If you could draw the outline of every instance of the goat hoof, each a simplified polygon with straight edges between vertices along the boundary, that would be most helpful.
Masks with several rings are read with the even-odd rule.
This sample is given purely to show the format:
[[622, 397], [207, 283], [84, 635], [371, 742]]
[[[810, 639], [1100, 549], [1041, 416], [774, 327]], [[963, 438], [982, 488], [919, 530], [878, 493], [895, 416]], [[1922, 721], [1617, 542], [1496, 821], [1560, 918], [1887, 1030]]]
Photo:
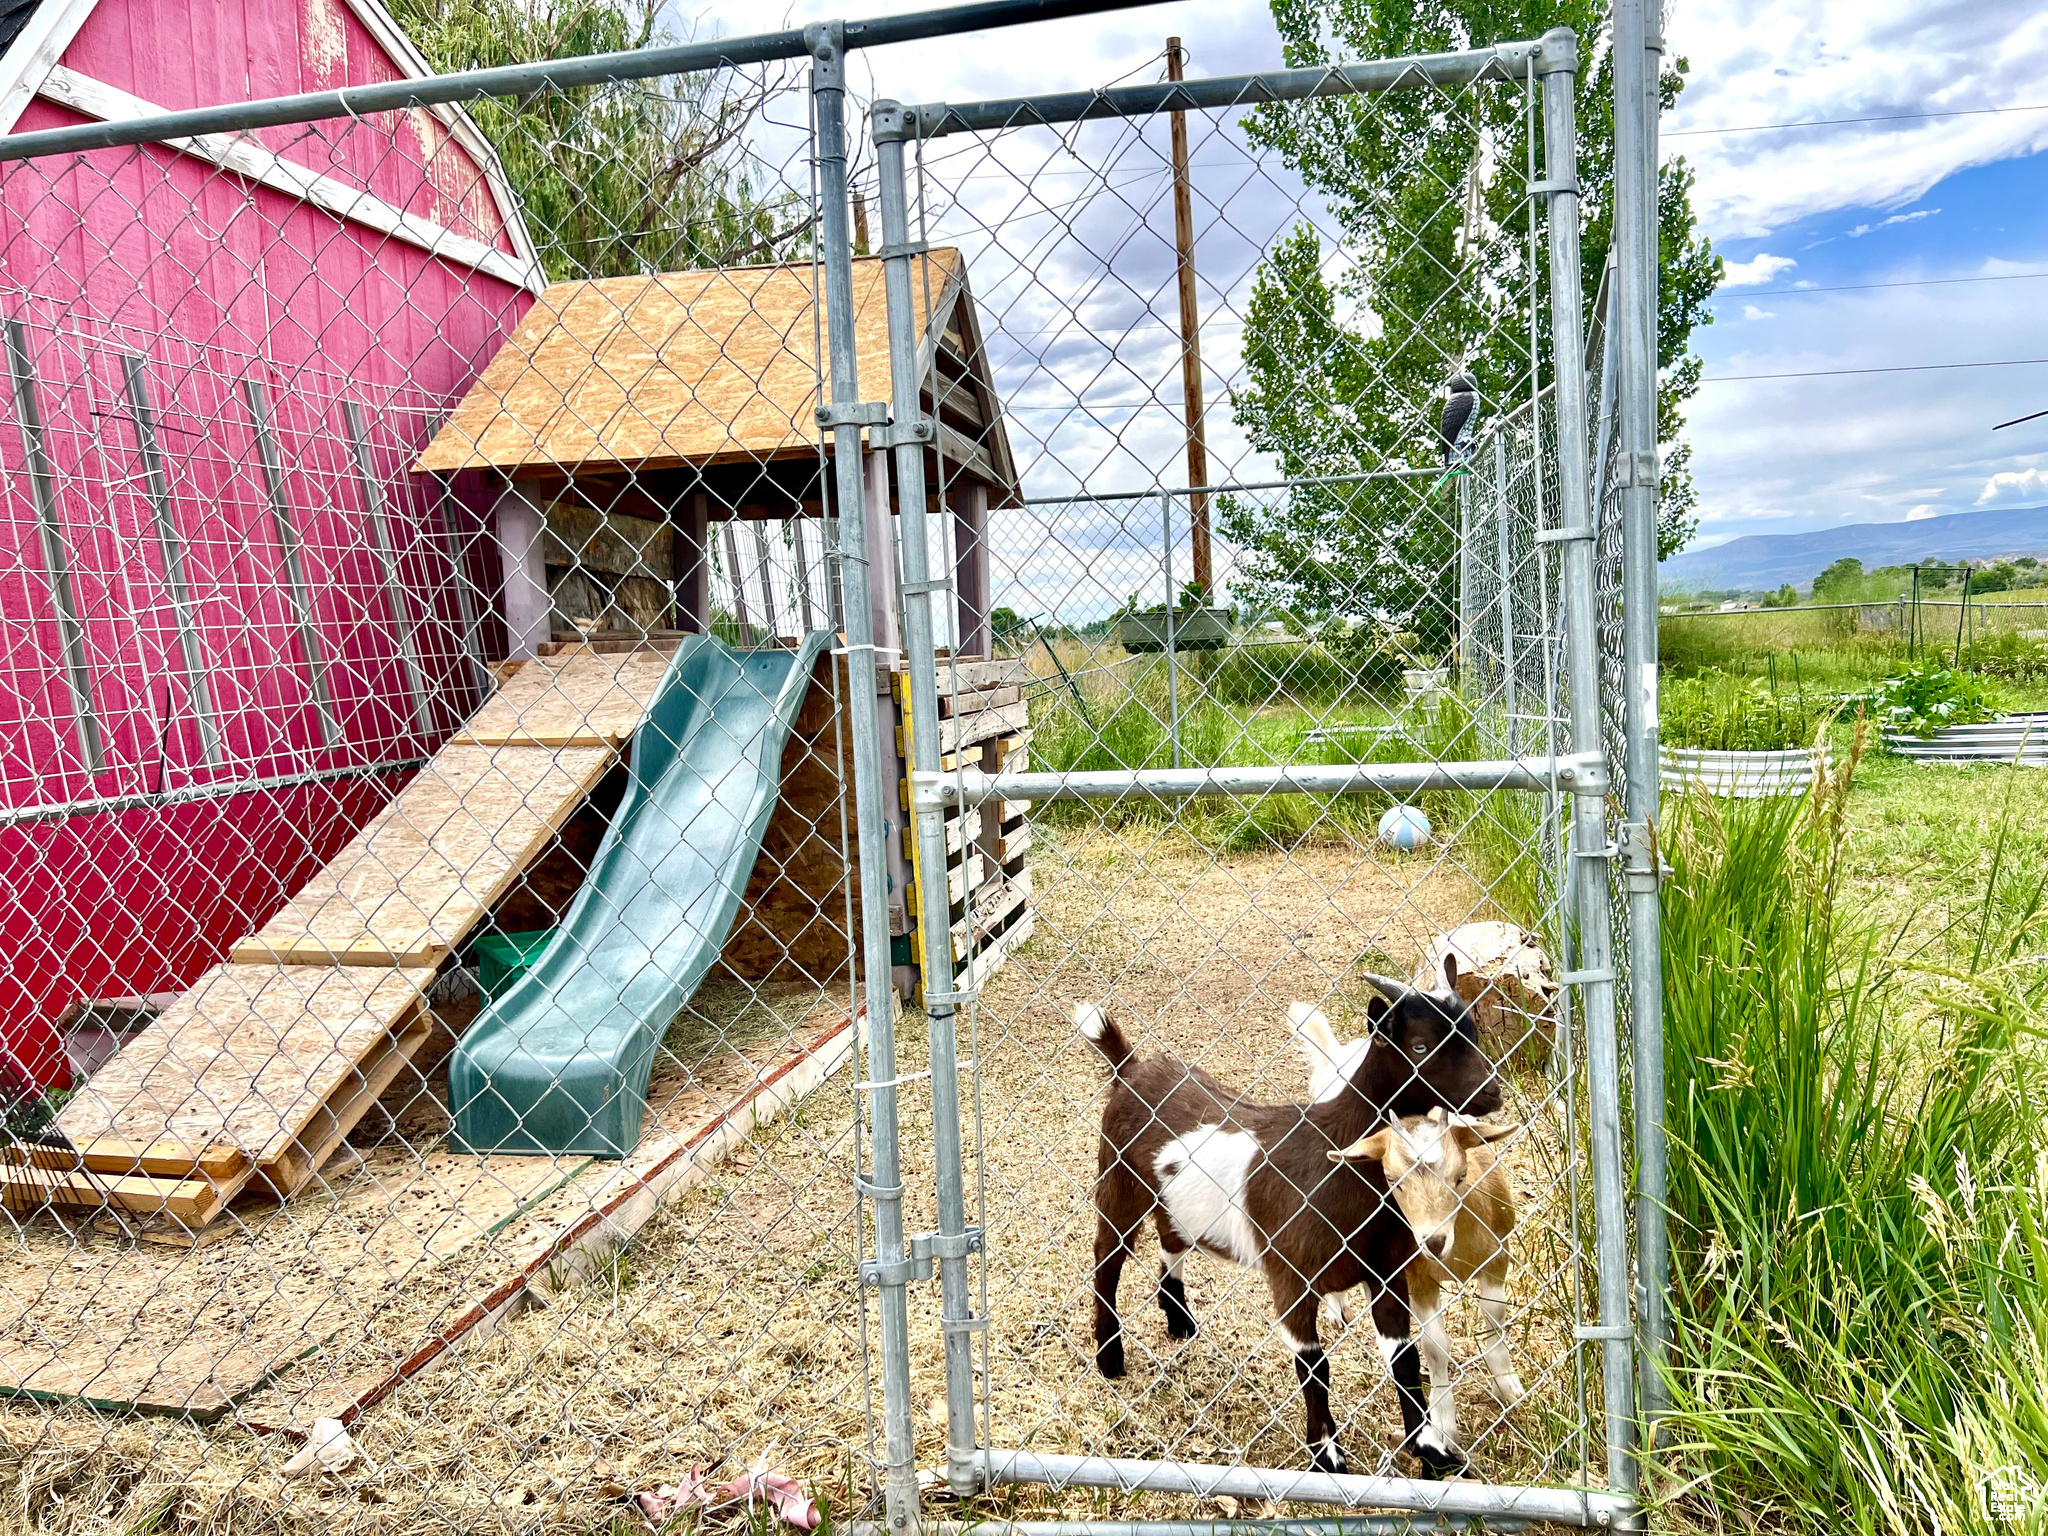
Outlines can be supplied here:
[[1340, 1445], [1334, 1440], [1324, 1442], [1316, 1449], [1311, 1458], [1309, 1468], [1312, 1472], [1340, 1475], [1348, 1474], [1348, 1461]]
[[1168, 1336], [1175, 1339], [1183, 1340], [1195, 1337], [1197, 1332], [1196, 1322], [1191, 1313], [1183, 1308], [1166, 1307], [1165, 1312]]
[[1114, 1379], [1124, 1377], [1126, 1369], [1123, 1345], [1120, 1336], [1098, 1344], [1096, 1352], [1096, 1365], [1099, 1372], [1105, 1378]]

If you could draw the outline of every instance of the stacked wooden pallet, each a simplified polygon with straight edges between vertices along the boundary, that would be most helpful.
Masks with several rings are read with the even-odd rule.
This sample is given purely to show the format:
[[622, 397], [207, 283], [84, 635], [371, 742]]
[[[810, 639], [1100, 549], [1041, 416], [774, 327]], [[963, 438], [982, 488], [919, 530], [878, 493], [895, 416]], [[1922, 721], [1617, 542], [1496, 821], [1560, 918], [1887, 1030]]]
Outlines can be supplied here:
[[[1031, 879], [1026, 860], [1031, 838], [1025, 802], [1001, 801], [974, 808], [953, 808], [947, 812], [944, 892], [951, 923], [956, 989], [965, 990], [977, 986], [1032, 934]], [[1028, 768], [1030, 729], [1023, 687], [1030, 674], [1023, 660], [940, 660], [940, 743], [944, 768], [975, 767], [987, 773]], [[918, 914], [927, 891], [938, 887], [918, 866], [915, 830], [905, 830], [905, 850], [912, 865], [911, 913]], [[911, 714], [907, 674], [897, 674], [899, 750], [905, 763], [910, 761]], [[921, 978], [926, 972], [921, 923], [912, 923], [913, 951]], [[902, 804], [909, 808], [909, 785], [901, 785]]]
[[613, 655], [580, 648], [520, 668], [425, 769], [277, 914], [135, 1036], [71, 1098], [56, 1120], [71, 1147], [13, 1151], [14, 1165], [0, 1170], [7, 1205], [110, 1206], [196, 1229], [246, 1189], [288, 1197], [309, 1183], [346, 1135], [434, 1034], [426, 993], [437, 972], [613, 765], [651, 703], [668, 660], [659, 650]]

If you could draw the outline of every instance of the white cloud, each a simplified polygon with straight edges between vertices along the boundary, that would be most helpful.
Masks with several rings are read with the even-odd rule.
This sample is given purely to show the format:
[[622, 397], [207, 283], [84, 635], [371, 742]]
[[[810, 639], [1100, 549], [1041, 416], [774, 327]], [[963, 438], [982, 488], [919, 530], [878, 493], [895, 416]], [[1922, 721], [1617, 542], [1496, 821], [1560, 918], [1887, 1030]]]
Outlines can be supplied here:
[[1905, 522], [1930, 519], [1942, 515], [1942, 510], [1938, 505], [1923, 503], [1912, 507], [1906, 512]]
[[2002, 472], [1992, 475], [1986, 482], [1977, 500], [1977, 506], [2002, 504], [2025, 505], [2048, 498], [2048, 480], [2039, 467], [2030, 466], [2022, 470]]
[[[1935, 514], [1966, 511], [1983, 487], [1986, 506], [2048, 503], [2048, 459], [2038, 437], [2007, 443], [2016, 433], [1989, 434], [1989, 425], [2016, 414], [2008, 369], [1857, 375], [1845, 371], [1906, 363], [2037, 355], [2041, 334], [2029, 306], [1987, 298], [1986, 291], [2021, 287], [2020, 283], [1959, 283], [1778, 297], [1768, 325], [1722, 324], [1695, 333], [1707, 380], [1687, 411], [1705, 533], [1795, 532], [1853, 522], [1896, 522], [1931, 507]], [[2048, 269], [2048, 251], [2021, 247], [2008, 256], [2018, 271]], [[1997, 274], [2003, 263], [1925, 269], [1928, 278]], [[1815, 373], [1818, 377], [1715, 383], [1717, 376]]]
[[1761, 252], [1746, 263], [1724, 262], [1720, 287], [1726, 288], [1761, 285], [1770, 282], [1779, 274], [1798, 265], [1795, 259]]
[[1920, 210], [1905, 214], [1891, 216], [1875, 223], [1862, 223], [1847, 231], [1847, 238], [1858, 238], [1888, 227], [1910, 223], [1938, 214], [1941, 210], [1937, 208]]
[[1742, 316], [1745, 321], [1758, 321], [1773, 318], [1775, 312], [1764, 310], [1753, 304], [1745, 304], [1743, 307]]
[[[1665, 125], [1664, 151], [1685, 156], [1696, 172], [1695, 202], [1708, 233], [1718, 239], [1761, 237], [1799, 218], [1840, 208], [1901, 208], [1956, 171], [2048, 147], [2048, 111], [2014, 111], [1973, 116], [1907, 117], [1903, 115], [2031, 106], [2041, 103], [2039, 60], [2048, 49], [2048, 10], [2033, 0], [1690, 0], [1673, 8], [1668, 26], [1671, 56], [1688, 58], [1692, 70], [1676, 111]], [[1691, 131], [1875, 116], [1896, 121], [1692, 135]]]

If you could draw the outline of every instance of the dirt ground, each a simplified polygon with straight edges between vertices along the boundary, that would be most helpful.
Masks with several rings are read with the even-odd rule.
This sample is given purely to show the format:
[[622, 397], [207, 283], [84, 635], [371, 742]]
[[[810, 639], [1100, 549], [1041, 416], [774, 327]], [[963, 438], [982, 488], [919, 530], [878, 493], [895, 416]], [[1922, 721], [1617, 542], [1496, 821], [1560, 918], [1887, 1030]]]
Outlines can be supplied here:
[[[866, 1108], [852, 1072], [841, 1072], [638, 1234], [594, 1279], [478, 1335], [359, 1418], [352, 1428], [363, 1459], [341, 1476], [281, 1482], [277, 1469], [295, 1447], [227, 1417], [208, 1428], [19, 1402], [0, 1411], [1, 1530], [298, 1530], [560, 1532], [649, 1528], [623, 1500], [681, 1479], [694, 1463], [728, 1478], [758, 1461], [796, 1475], [841, 1518], [871, 1510], [879, 1396], [875, 1313], [851, 1281], [856, 1254], [872, 1249], [850, 1180]], [[1430, 934], [1489, 913], [1478, 885], [1447, 856], [1385, 859], [1334, 843], [1222, 859], [1173, 833], [1046, 832], [1033, 855], [1038, 934], [986, 985], [962, 1051], [979, 1059], [979, 1123], [968, 1131], [984, 1182], [986, 1351], [975, 1367], [987, 1390], [989, 1443], [1054, 1451], [1305, 1466], [1294, 1374], [1257, 1277], [1202, 1259], [1187, 1274], [1200, 1335], [1171, 1346], [1149, 1292], [1155, 1262], [1145, 1247], [1125, 1275], [1128, 1377], [1109, 1383], [1093, 1373], [1088, 1291], [1094, 1127], [1103, 1072], [1066, 1020], [1071, 1000], [1105, 999], [1148, 1041], [1275, 1099], [1300, 1097], [1307, 1075], [1287, 1036], [1286, 1004], [1317, 1000], [1347, 1036], [1362, 1002], [1358, 963], [1405, 972]], [[1531, 1397], [1506, 1414], [1494, 1405], [1475, 1357], [1470, 1306], [1453, 1308], [1462, 1425], [1479, 1471], [1492, 1478], [1571, 1483], [1583, 1462], [1581, 1364], [1569, 1341], [1578, 1303], [1569, 1234], [1577, 1204], [1558, 1093], [1539, 1070], [1516, 1078], [1513, 1109], [1531, 1129], [1509, 1155], [1523, 1215], [1515, 1240], [1513, 1353]], [[1354, 1470], [1395, 1469], [1398, 1411], [1366, 1323], [1359, 1336], [1331, 1339], [1334, 1399]], [[912, 1363], [920, 1468], [942, 1463], [944, 1418], [936, 1287], [912, 1287]], [[976, 1513], [1134, 1515], [1262, 1513], [1168, 1498], [1012, 1489], [978, 1502]], [[904, 1093], [903, 1156], [908, 1230], [933, 1226], [928, 1094]], [[928, 1059], [921, 1015], [901, 1022], [900, 1072], [916, 1074]]]

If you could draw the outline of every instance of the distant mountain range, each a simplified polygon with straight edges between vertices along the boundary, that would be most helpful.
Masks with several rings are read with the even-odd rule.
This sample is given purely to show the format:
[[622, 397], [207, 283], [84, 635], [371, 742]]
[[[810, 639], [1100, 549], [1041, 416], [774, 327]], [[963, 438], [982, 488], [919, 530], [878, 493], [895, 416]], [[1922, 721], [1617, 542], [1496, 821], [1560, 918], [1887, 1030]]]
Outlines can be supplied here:
[[2048, 553], [2048, 507], [2037, 506], [1886, 523], [1851, 524], [1812, 533], [1744, 536], [1709, 549], [1682, 552], [1661, 564], [1663, 584], [1698, 590], [1772, 590], [1786, 583], [1803, 586], [1834, 560], [1854, 556], [1868, 569], [1926, 559], [1985, 559]]

